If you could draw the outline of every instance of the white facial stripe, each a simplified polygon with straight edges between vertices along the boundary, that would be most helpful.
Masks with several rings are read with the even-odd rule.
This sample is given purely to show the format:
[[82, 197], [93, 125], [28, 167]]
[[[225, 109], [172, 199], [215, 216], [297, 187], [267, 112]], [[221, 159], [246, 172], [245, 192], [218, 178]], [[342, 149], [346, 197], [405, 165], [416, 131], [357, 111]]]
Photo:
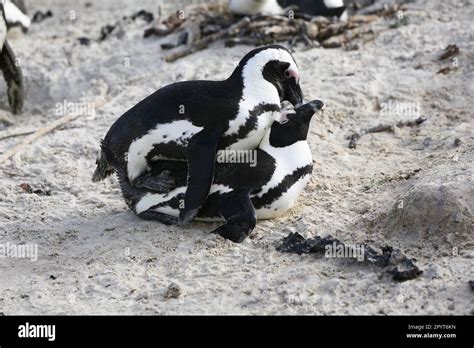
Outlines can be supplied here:
[[332, 8], [336, 8], [343, 7], [344, 5], [343, 0], [324, 0], [324, 3], [326, 7], [332, 9]]
[[275, 86], [262, 77], [262, 71], [266, 64], [272, 60], [276, 60], [289, 63], [292, 70], [299, 75], [299, 70], [293, 58], [286, 50], [274, 48], [270, 48], [260, 52], [250, 59], [243, 68], [243, 80], [244, 88], [242, 98], [239, 103], [239, 111], [237, 117], [229, 122], [229, 128], [224, 135], [230, 135], [238, 133], [240, 126], [245, 123], [247, 118], [250, 117], [249, 112], [260, 104], [264, 103], [280, 105], [280, 100], [278, 92]]
[[184, 146], [187, 146], [187, 140], [202, 129], [202, 127], [197, 127], [187, 120], [180, 120], [165, 124], [158, 124], [156, 128], [151, 130], [144, 136], [132, 142], [128, 151], [128, 161], [127, 168], [129, 180], [132, 181], [145, 171], [147, 167], [146, 155], [153, 149], [154, 144], [176, 142]]
[[6, 1], [5, 3], [4, 1], [4, 9], [6, 21], [10, 24], [19, 23], [25, 28], [29, 28], [31, 24], [29, 17], [24, 14], [10, 1]]

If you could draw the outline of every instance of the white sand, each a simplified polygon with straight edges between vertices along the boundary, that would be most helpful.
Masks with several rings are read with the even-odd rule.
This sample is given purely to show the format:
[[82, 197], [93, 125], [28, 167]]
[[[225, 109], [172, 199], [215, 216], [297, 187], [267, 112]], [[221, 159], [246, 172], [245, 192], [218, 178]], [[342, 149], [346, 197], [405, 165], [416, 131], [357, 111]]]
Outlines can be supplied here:
[[[196, 223], [186, 227], [170, 227], [137, 219], [123, 204], [115, 177], [98, 184], [91, 183], [99, 142], [117, 117], [155, 90], [174, 81], [204, 78], [221, 80], [231, 73], [233, 66], [251, 47], [224, 48], [222, 43], [172, 64], [162, 63], [161, 40], [141, 38], [147, 24], [141, 21], [125, 24], [125, 36], [82, 47], [76, 40], [79, 36], [99, 37], [100, 27], [142, 9], [154, 10], [154, 2], [100, 1], [87, 10], [82, 2], [30, 1], [30, 13], [51, 8], [55, 16], [31, 27], [27, 36], [15, 35], [10, 41], [22, 64], [28, 93], [24, 113], [13, 118], [16, 124], [1, 128], [0, 136], [39, 128], [59, 117], [55, 112], [56, 102], [90, 102], [104, 98], [110, 101], [94, 117], [85, 116], [40, 139], [9, 161], [0, 165], [0, 243], [37, 244], [40, 251], [36, 262], [14, 258], [0, 259], [0, 312], [11, 314], [474, 314], [473, 296], [467, 282], [473, 278], [473, 153], [474, 1], [418, 1], [408, 6], [409, 25], [388, 29], [394, 19], [381, 19], [375, 26], [384, 29], [378, 37], [354, 51], [314, 49], [294, 54], [303, 74], [303, 88], [308, 98], [324, 100], [328, 108], [313, 120], [309, 139], [314, 155], [315, 171], [297, 207], [284, 218], [259, 223], [251, 237], [239, 246], [208, 233], [217, 225]], [[389, 244], [416, 258], [425, 273], [418, 279], [398, 284], [374, 266], [308, 255], [304, 256], [277, 253], [274, 245], [292, 230], [307, 236], [330, 234], [347, 243], [368, 243], [376, 247]], [[414, 114], [398, 112], [395, 106], [417, 102], [426, 121], [421, 127], [397, 129], [395, 133], [366, 134], [355, 151], [348, 148], [346, 136], [365, 127], [417, 118]], [[436, 62], [437, 55], [449, 44], [459, 45], [458, 69], [446, 75], [435, 73], [453, 62]], [[20, 183], [51, 190], [51, 197], [22, 193]], [[169, 284], [176, 283], [182, 289], [178, 299], [165, 297]], [[4, 80], [0, 82], [0, 109], [7, 109]], [[21, 138], [0, 141], [1, 154], [18, 142]], [[377, 107], [392, 100], [390, 112], [383, 112]], [[76, 11], [76, 20], [69, 21], [70, 10]], [[419, 168], [407, 181], [404, 176]], [[452, 145], [457, 137], [461, 146]]]

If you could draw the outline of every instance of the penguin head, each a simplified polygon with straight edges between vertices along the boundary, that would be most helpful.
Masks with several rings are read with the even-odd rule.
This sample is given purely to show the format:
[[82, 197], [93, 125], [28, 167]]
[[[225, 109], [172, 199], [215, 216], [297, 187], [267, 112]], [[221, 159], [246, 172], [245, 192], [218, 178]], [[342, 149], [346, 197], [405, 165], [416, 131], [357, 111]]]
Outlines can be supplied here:
[[263, 46], [251, 51], [243, 58], [234, 72], [233, 76], [242, 76], [245, 87], [253, 88], [255, 98], [262, 94], [262, 98], [269, 93], [276, 93], [281, 101], [279, 102], [287, 101], [296, 107], [302, 104], [304, 97], [300, 85], [300, 73], [297, 65], [291, 53], [285, 48], [279, 45]]
[[295, 108], [294, 112], [288, 113], [284, 113], [280, 122], [274, 122], [271, 127], [269, 140], [271, 146], [276, 148], [289, 146], [299, 141], [306, 141], [310, 123], [312, 118], [315, 113], [325, 108], [323, 101], [315, 100]]

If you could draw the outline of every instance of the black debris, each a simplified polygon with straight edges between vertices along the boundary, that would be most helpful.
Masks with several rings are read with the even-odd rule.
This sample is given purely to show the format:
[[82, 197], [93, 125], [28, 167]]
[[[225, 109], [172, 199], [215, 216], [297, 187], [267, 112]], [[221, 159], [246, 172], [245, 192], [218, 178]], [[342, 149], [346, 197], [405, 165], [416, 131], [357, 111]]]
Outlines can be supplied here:
[[172, 43], [170, 42], [161, 44], [161, 48], [164, 50], [168, 50], [171, 49], [184, 45], [186, 45], [188, 41], [189, 35], [187, 32], [184, 32], [180, 33], [176, 41], [177, 42]]
[[149, 12], [144, 10], [140, 10], [140, 11], [136, 13], [131, 16], [132, 19], [135, 20], [138, 18], [142, 19], [143, 20], [148, 23], [152, 22], [154, 20], [154, 16], [153, 14]]
[[51, 192], [50, 190], [38, 189], [33, 189], [30, 184], [26, 183], [22, 183], [21, 185], [20, 183], [20, 187], [23, 191], [24, 192], [28, 194], [34, 194], [44, 196], [51, 196]]
[[35, 12], [32, 18], [32, 23], [39, 23], [46, 19], [47, 18], [52, 17], [53, 15], [52, 11], [49, 10], [45, 12], [39, 11]]
[[78, 40], [81, 45], [89, 46], [91, 41], [89, 38], [83, 37], [79, 37]]
[[100, 36], [99, 41], [102, 41], [108, 38], [108, 37], [115, 29], [117, 25], [106, 25], [101, 28], [101, 32]]
[[[424, 273], [413, 263], [417, 260], [407, 258], [400, 250], [387, 246], [382, 248], [382, 253], [378, 252], [370, 246], [364, 245], [364, 261], [384, 268], [388, 273], [392, 274], [394, 280], [401, 282], [413, 279]], [[277, 251], [284, 252], [295, 253], [299, 255], [309, 253], [324, 253], [326, 245], [332, 245], [345, 247], [344, 243], [329, 235], [323, 238], [319, 236], [313, 238], [307, 239], [306, 239], [297, 232], [288, 234], [277, 247]]]
[[470, 280], [469, 283], [470, 288], [473, 292], [474, 290], [474, 280]]
[[360, 135], [358, 133], [354, 133], [348, 138], [350, 139], [349, 146], [350, 149], [356, 149], [357, 147], [357, 140], [360, 139]]
[[460, 48], [456, 45], [448, 45], [444, 50], [442, 54], [440, 55], [439, 60], [446, 60], [455, 56], [459, 54], [460, 52]]

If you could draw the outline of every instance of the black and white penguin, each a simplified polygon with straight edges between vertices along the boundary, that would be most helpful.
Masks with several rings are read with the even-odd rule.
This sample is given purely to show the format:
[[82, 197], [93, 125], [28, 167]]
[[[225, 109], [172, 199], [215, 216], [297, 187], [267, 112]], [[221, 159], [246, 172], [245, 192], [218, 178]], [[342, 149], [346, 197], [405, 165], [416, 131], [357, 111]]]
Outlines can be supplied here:
[[[254, 228], [257, 219], [268, 219], [280, 216], [293, 206], [309, 179], [313, 168], [311, 151], [307, 139], [308, 131], [311, 119], [315, 112], [322, 109], [324, 105], [321, 101], [313, 101], [297, 108], [294, 113], [284, 115], [285, 122], [275, 121], [265, 135], [257, 150], [255, 150], [256, 158], [255, 167], [248, 163], [220, 163], [216, 165], [215, 176], [208, 198], [195, 219], [201, 221], [225, 221], [225, 223], [213, 232], [235, 242], [242, 242]], [[165, 193], [158, 193], [153, 190], [152, 184], [148, 183], [149, 188], [137, 188], [130, 184], [125, 163], [114, 155], [113, 151], [103, 145], [103, 151], [108, 160], [116, 166], [123, 195], [128, 206], [141, 218], [159, 221], [166, 224], [177, 224], [180, 204], [186, 190], [187, 167], [185, 162], [155, 162], [151, 168], [150, 179], [158, 177], [166, 172], [174, 181], [174, 188]]]
[[[16, 60], [15, 56], [6, 38], [6, 33], [11, 24], [17, 22], [9, 22], [9, 20], [13, 20], [17, 18], [11, 13], [15, 14], [15, 11], [12, 12], [12, 8], [17, 9], [11, 2], [7, 1], [5, 2], [0, 2], [0, 69], [2, 72], [7, 83], [7, 96], [13, 113], [16, 114], [20, 112], [24, 104], [25, 94], [23, 75], [20, 67]], [[9, 8], [9, 12], [5, 11]]]
[[[282, 101], [288, 101], [295, 106], [303, 103], [303, 95], [300, 86], [300, 72], [292, 54], [282, 46], [273, 45], [255, 49], [248, 53], [240, 62], [230, 77], [223, 81], [192, 81], [176, 83], [162, 88], [136, 105], [119, 118], [111, 127], [102, 143], [117, 156], [127, 160], [127, 176], [132, 184], [151, 169], [153, 162], [167, 160], [178, 160], [187, 161], [189, 169], [183, 208], [180, 215], [180, 224], [192, 221], [208, 195], [213, 180], [217, 149], [255, 149], [261, 141], [266, 131], [279, 114]], [[92, 180], [98, 181], [103, 179], [114, 171], [113, 167], [102, 153]]]
[[313, 16], [337, 17], [343, 20], [347, 20], [347, 12], [343, 0], [231, 0], [229, 4], [230, 11], [239, 15], [253, 15], [257, 14], [272, 15], [282, 15], [290, 8], [296, 8], [297, 12]]

